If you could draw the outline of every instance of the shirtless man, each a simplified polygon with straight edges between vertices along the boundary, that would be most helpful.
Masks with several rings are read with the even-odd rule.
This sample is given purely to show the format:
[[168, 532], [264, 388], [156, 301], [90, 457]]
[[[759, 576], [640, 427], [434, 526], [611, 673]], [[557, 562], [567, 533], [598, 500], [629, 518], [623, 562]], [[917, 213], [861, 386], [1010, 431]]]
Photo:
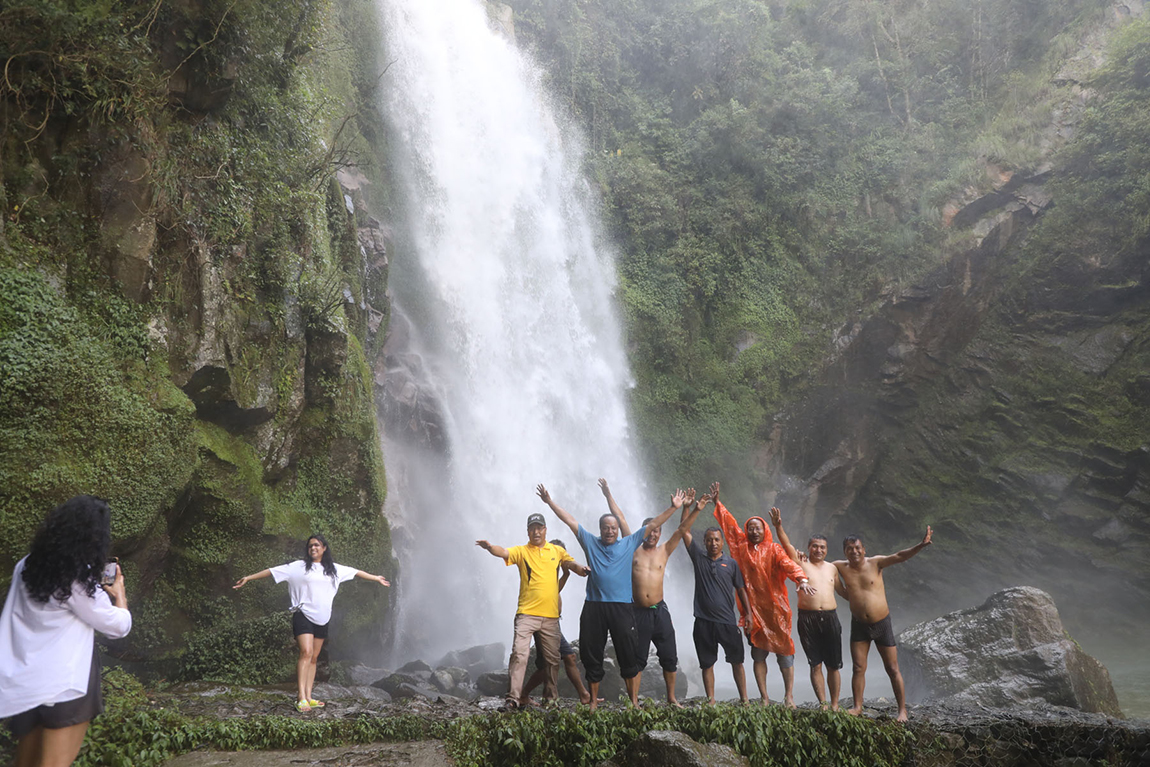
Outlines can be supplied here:
[[629, 571], [634, 552], [640, 547], [652, 528], [661, 526], [674, 512], [682, 507], [684, 498], [682, 491], [676, 490], [670, 507], [638, 531], [620, 538], [620, 521], [615, 513], [603, 514], [599, 520], [599, 535], [595, 536], [552, 499], [547, 489], [540, 483], [535, 492], [554, 514], [575, 533], [590, 566], [586, 595], [580, 619], [580, 656], [587, 676], [591, 711], [597, 710], [598, 690], [605, 673], [603, 664], [605, 648], [609, 633], [617, 655], [619, 669], [632, 704], [638, 705], [638, 679], [639, 665], [636, 629], [632, 604], [632, 586]]
[[[652, 528], [633, 556], [631, 573], [634, 611], [638, 640], [640, 675], [646, 666], [651, 643], [654, 642], [666, 687], [668, 704], [681, 708], [675, 694], [677, 663], [677, 648], [673, 622], [663, 598], [664, 575], [668, 558], [683, 537], [683, 529], [676, 529], [665, 544], [659, 545], [661, 526]], [[600, 478], [599, 483], [610, 509], [619, 520], [620, 528], [626, 536], [628, 528], [623, 512], [615, 503], [605, 479]], [[694, 502], [695, 492], [693, 488], [687, 491], [684, 501], [684, 508]], [[652, 518], [643, 520], [644, 526], [650, 525]]]
[[810, 667], [810, 679], [820, 705], [825, 706], [827, 702], [822, 667], [825, 662], [827, 668], [826, 681], [830, 694], [830, 709], [838, 712], [841, 683], [840, 670], [842, 666], [841, 626], [836, 612], [837, 604], [835, 593], [839, 580], [837, 568], [826, 560], [827, 538], [817, 534], [809, 538], [805, 557], [795, 550], [783, 528], [780, 509], [771, 507], [770, 516], [778, 540], [790, 558], [799, 564], [817, 591], [812, 594], [798, 591], [798, 633]]
[[898, 664], [897, 650], [886, 597], [882, 571], [887, 567], [906, 561], [931, 544], [932, 531], [928, 525], [923, 539], [919, 544], [892, 555], [867, 557], [864, 544], [859, 536], [849, 536], [843, 540], [846, 559], [833, 562], [840, 576], [839, 593], [848, 599], [852, 617], [850, 644], [852, 663], [852, 683], [853, 705], [849, 713], [857, 715], [862, 711], [865, 676], [870, 643], [874, 641], [891, 682], [898, 706], [897, 721], [907, 721], [904, 684]]

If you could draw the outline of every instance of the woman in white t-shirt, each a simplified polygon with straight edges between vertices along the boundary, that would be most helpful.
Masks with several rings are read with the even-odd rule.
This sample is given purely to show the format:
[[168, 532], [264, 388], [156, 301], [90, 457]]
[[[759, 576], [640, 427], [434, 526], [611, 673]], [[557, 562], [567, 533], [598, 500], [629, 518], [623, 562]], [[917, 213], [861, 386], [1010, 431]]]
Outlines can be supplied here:
[[92, 496], [77, 496], [55, 508], [36, 532], [29, 555], [17, 562], [0, 618], [0, 718], [11, 716], [9, 727], [18, 741], [15, 767], [62, 767], [72, 764], [80, 749], [90, 721], [103, 710], [100, 665], [94, 642], [95, 630], [115, 639], [129, 634], [132, 623], [119, 564], [115, 565], [115, 580], [108, 586], [101, 581], [110, 545], [110, 510], [106, 502]]
[[237, 589], [252, 580], [272, 577], [276, 583], [288, 581], [293, 617], [293, 630], [299, 649], [297, 668], [298, 700], [297, 709], [303, 713], [314, 707], [324, 707], [324, 703], [313, 698], [312, 693], [318, 657], [327, 635], [333, 600], [341, 583], [357, 577], [378, 582], [385, 586], [391, 585], [383, 576], [366, 573], [334, 562], [326, 540], [320, 535], [313, 535], [308, 539], [305, 549], [305, 559], [268, 569], [241, 578], [233, 587]]

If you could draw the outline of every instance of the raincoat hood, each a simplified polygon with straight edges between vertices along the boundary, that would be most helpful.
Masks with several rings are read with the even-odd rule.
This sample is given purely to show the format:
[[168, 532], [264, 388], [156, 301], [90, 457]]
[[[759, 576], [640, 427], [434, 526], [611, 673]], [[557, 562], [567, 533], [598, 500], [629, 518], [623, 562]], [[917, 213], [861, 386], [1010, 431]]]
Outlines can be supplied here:
[[774, 542], [769, 526], [762, 517], [750, 517], [764, 521], [764, 540], [756, 546], [749, 545], [745, 530], [721, 502], [716, 501], [714, 515], [727, 541], [731, 556], [738, 564], [743, 574], [751, 609], [749, 639], [754, 647], [783, 655], [793, 655], [795, 651], [791, 633], [792, 619], [786, 580], [791, 579], [797, 583], [806, 576], [803, 570], [788, 557], [783, 547]]

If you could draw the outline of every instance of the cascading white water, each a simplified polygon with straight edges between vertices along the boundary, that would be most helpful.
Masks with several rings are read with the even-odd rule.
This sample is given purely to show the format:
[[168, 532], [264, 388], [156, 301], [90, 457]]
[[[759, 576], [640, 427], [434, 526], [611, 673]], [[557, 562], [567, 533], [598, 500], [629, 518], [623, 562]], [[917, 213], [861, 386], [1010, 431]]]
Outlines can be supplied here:
[[[582, 561], [574, 537], [533, 494], [536, 483], [546, 483], [556, 500], [590, 529], [606, 508], [595, 479], [605, 475], [633, 524], [660, 511], [646, 493], [625, 412], [629, 373], [612, 304], [613, 261], [598, 235], [590, 192], [579, 172], [580, 151], [573, 131], [550, 110], [538, 70], [492, 25], [480, 0], [380, 0], [389, 60], [385, 108], [401, 173], [408, 223], [402, 238], [410, 251], [394, 259], [392, 281], [397, 310], [415, 318], [407, 349], [419, 355], [423, 389], [437, 393], [448, 458], [406, 446], [392, 434], [384, 440], [389, 477], [388, 515], [397, 524], [396, 546], [402, 567], [393, 655], [397, 661], [419, 656], [433, 662], [442, 651], [483, 642], [508, 641], [518, 583], [516, 573], [474, 545], [478, 537], [508, 546], [526, 542], [526, 515], [540, 511], [549, 518], [549, 537], [561, 537]], [[564, 591], [564, 629], [574, 637], [583, 591], [581, 581]]]

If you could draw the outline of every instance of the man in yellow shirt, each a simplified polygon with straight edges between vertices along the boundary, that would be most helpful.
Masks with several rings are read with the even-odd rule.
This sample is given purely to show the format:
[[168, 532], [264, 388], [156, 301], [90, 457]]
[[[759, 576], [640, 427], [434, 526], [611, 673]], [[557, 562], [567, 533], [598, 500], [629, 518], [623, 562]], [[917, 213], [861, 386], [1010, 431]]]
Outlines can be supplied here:
[[506, 701], [507, 709], [517, 708], [520, 701], [532, 636], [536, 637], [537, 646], [546, 666], [544, 697], [553, 700], [558, 698], [557, 677], [560, 660], [559, 596], [558, 571], [561, 567], [584, 577], [590, 572], [587, 568], [575, 562], [566, 550], [548, 542], [546, 520], [542, 514], [532, 513], [527, 519], [528, 544], [507, 549], [484, 540], [476, 541], [477, 545], [504, 560], [506, 565], [517, 565], [520, 576], [520, 588], [509, 667], [510, 686]]

